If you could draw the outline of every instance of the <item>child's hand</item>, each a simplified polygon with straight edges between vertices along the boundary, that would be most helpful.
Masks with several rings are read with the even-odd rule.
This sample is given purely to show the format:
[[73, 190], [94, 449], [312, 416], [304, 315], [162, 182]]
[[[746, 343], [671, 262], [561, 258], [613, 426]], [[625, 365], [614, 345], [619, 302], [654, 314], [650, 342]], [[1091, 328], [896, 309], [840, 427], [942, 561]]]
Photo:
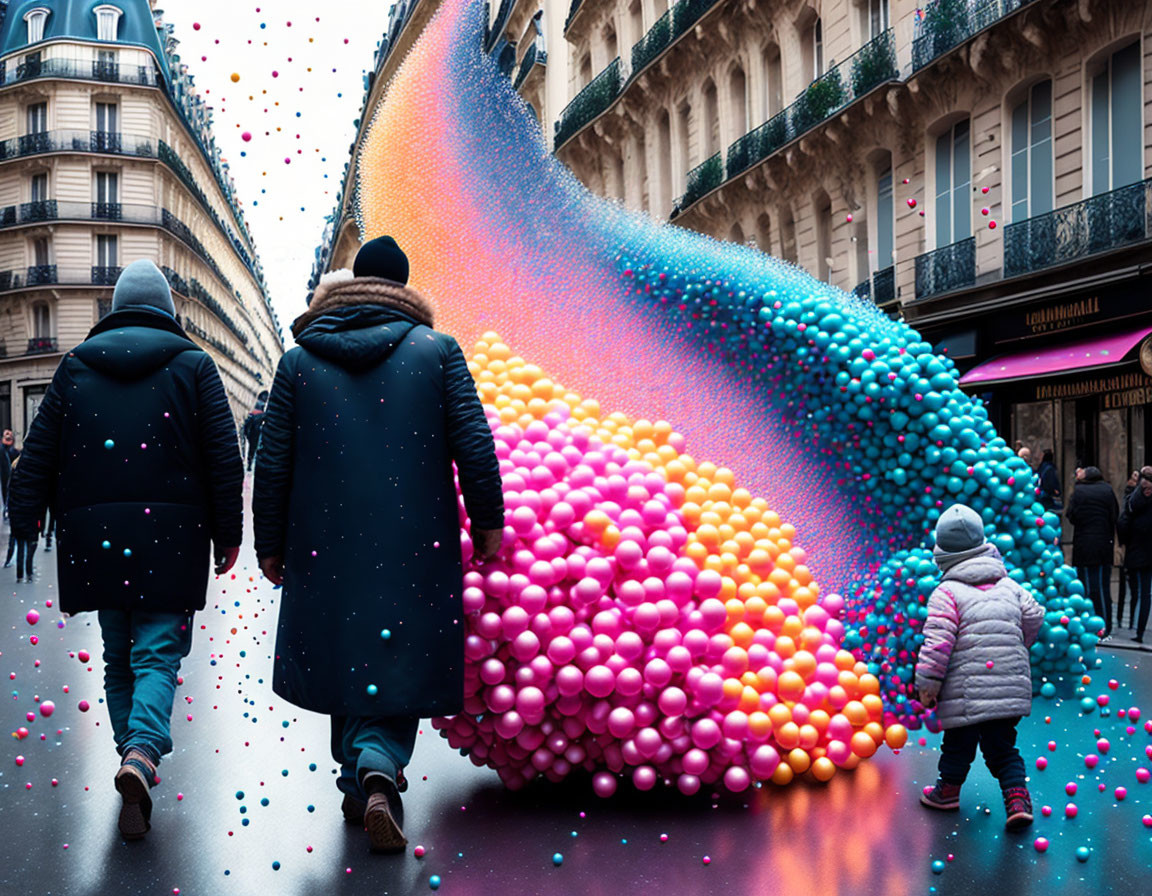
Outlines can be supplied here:
[[928, 694], [918, 691], [917, 694], [919, 701], [924, 708], [929, 710], [933, 708], [937, 705], [937, 698], [935, 694]]

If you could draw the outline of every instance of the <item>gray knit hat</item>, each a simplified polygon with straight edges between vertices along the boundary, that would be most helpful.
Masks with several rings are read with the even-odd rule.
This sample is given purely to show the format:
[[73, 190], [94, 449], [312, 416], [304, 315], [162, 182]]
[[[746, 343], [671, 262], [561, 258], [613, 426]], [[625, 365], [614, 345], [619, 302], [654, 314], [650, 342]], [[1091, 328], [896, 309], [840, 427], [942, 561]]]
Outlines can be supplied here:
[[935, 529], [936, 545], [939, 550], [951, 553], [970, 550], [985, 543], [985, 538], [983, 522], [978, 513], [966, 505], [957, 503], [947, 508], [940, 516]]
[[123, 269], [114, 288], [112, 311], [118, 311], [130, 307], [138, 307], [142, 306], [161, 311], [171, 316], [175, 317], [175, 308], [168, 281], [152, 261], [145, 259], [141, 259], [133, 262]]

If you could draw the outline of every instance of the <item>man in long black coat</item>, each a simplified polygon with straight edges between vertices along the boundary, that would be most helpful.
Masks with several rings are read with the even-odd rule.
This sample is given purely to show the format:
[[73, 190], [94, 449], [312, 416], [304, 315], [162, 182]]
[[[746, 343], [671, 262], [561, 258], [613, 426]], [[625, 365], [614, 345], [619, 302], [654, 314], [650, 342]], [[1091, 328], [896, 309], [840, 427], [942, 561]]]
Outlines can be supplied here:
[[29, 432], [11, 485], [10, 524], [20, 538], [36, 539], [48, 506], [57, 520], [59, 597], [62, 612], [97, 611], [103, 638], [107, 705], [116, 746], [123, 760], [114, 780], [122, 799], [119, 827], [126, 839], [139, 839], [148, 831], [156, 764], [171, 750], [170, 719], [180, 661], [191, 650], [192, 614], [205, 606], [211, 544], [215, 546], [216, 572], [223, 575], [234, 564], [242, 535], [242, 467], [233, 420], [216, 365], [179, 327], [167, 281], [150, 260], [131, 263], [121, 274], [114, 291], [113, 310], [61, 362]]
[[1140, 469], [1136, 487], [1126, 499], [1124, 516], [1121, 521], [1122, 533], [1126, 546], [1126, 567], [1130, 570], [1134, 584], [1133, 602], [1131, 613], [1137, 616], [1135, 641], [1143, 644], [1152, 600], [1152, 466], [1145, 466]]
[[282, 357], [268, 403], [257, 462], [253, 502], [257, 554], [266, 577], [283, 587], [272, 688], [299, 707], [332, 716], [332, 753], [340, 765], [345, 818], [366, 826], [373, 851], [396, 851], [406, 844], [400, 826], [398, 784], [412, 753], [419, 718], [459, 712], [463, 703], [463, 651], [461, 521], [452, 467], [455, 462], [477, 554], [492, 557], [500, 546], [504, 521], [501, 483], [493, 438], [463, 353], [454, 339], [433, 329], [432, 308], [407, 284], [408, 260], [390, 238], [382, 237], [361, 247], [352, 273], [322, 281], [307, 312], [292, 324], [297, 346]]
[[1112, 623], [1111, 574], [1114, 558], [1115, 533], [1119, 510], [1117, 499], [1110, 484], [1104, 480], [1100, 470], [1094, 466], [1085, 467], [1083, 479], [1077, 482], [1066, 511], [1066, 518], [1074, 526], [1072, 564], [1076, 568], [1097, 613], [1105, 622], [1104, 638], [1111, 636]]
[[247, 470], [252, 471], [259, 443], [266, 405], [269, 394], [266, 390], [259, 393], [255, 407], [249, 413], [243, 424], [242, 432], [247, 448]]

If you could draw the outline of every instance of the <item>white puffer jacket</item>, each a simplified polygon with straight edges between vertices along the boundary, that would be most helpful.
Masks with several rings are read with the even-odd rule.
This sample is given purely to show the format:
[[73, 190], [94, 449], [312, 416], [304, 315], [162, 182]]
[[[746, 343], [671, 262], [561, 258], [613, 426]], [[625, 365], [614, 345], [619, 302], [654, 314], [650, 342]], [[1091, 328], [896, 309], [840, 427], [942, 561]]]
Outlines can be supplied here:
[[943, 730], [995, 719], [1030, 715], [1032, 690], [1028, 649], [1037, 637], [1045, 612], [1026, 590], [1009, 577], [996, 549], [989, 546], [987, 553], [962, 561], [948, 570], [931, 596], [914, 680], [923, 700], [938, 699], [937, 717]]

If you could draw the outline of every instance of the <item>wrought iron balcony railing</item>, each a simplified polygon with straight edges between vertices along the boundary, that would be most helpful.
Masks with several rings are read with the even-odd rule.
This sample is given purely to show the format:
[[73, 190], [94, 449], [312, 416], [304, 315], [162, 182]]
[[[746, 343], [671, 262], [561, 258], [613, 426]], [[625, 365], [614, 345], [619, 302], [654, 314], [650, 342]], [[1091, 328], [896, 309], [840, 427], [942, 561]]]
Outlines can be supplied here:
[[514, 4], [514, 0], [501, 0], [495, 19], [492, 24], [487, 36], [485, 47], [486, 51], [491, 52], [499, 39], [506, 25]]
[[1062, 264], [1152, 238], [1152, 179], [1148, 179], [1003, 227], [1004, 277], [1011, 277]]
[[925, 6], [923, 19], [912, 45], [912, 68], [918, 70], [1000, 20], [1029, 4], [1034, 0], [934, 0]]
[[811, 83], [796, 101], [762, 125], [736, 140], [728, 149], [726, 176], [732, 178], [773, 153], [882, 84], [899, 78], [893, 29], [889, 29], [866, 44], [851, 57]]
[[583, 0], [571, 0], [571, 4], [564, 25], [564, 33], [566, 34], [575, 16], [582, 4]]
[[607, 109], [619, 94], [622, 86], [620, 57], [616, 57], [608, 66], [577, 94], [575, 98], [566, 106], [555, 126], [555, 146], [559, 147]]
[[112, 62], [57, 58], [23, 62], [0, 74], [0, 86], [41, 78], [58, 78], [109, 82], [157, 87], [157, 76], [154, 66], [129, 65]]
[[26, 354], [31, 355], [58, 353], [57, 340], [55, 337], [33, 337], [28, 339]]
[[115, 286], [121, 272], [122, 268], [118, 266], [92, 266], [91, 281], [95, 285]]
[[17, 212], [15, 216], [21, 222], [39, 222], [53, 220], [57, 217], [57, 202], [53, 200], [39, 200], [23, 204], [13, 209]]
[[27, 268], [27, 285], [37, 285], [54, 284], [58, 282], [58, 271], [56, 265], [35, 265]]
[[547, 65], [547, 54], [543, 47], [543, 40], [538, 35], [523, 57], [516, 77], [514, 81], [514, 89], [518, 89], [526, 79], [536, 64], [542, 67]]
[[54, 152], [96, 152], [154, 158], [157, 154], [157, 142], [147, 137], [103, 131], [52, 130], [28, 134], [0, 142], [0, 160], [11, 159]]
[[632, 73], [630, 77], [634, 77], [657, 58], [720, 1], [718, 0], [680, 0], [663, 14], [632, 48], [631, 55]]
[[975, 237], [973, 236], [915, 257], [915, 284], [916, 298], [920, 299], [974, 285], [975, 281]]
[[720, 185], [724, 179], [724, 168], [721, 154], [717, 152], [702, 163], [688, 172], [686, 180], [686, 191], [677, 203], [677, 209], [682, 209], [693, 203]]
[[869, 278], [863, 281], [852, 290], [852, 294], [862, 299], [871, 301], [887, 313], [892, 313], [897, 304], [896, 300], [894, 266], [889, 267], [876, 272]]

